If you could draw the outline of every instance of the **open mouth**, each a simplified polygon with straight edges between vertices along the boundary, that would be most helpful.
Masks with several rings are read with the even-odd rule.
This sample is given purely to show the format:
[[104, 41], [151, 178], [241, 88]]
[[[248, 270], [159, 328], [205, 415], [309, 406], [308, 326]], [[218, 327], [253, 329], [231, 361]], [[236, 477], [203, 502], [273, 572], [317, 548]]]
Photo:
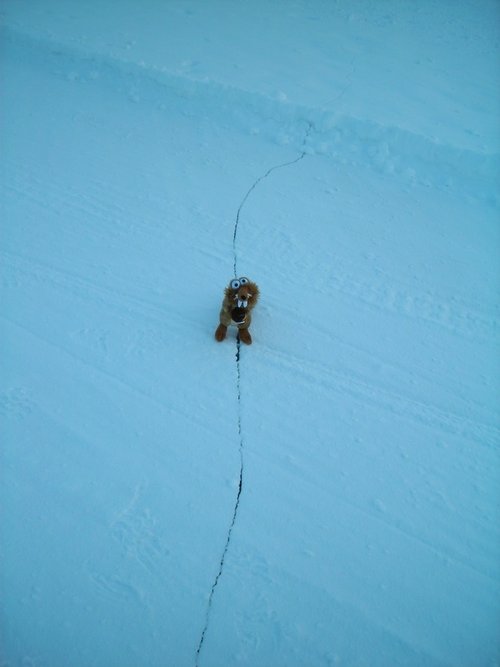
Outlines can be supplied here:
[[244, 308], [238, 306], [234, 308], [231, 312], [231, 317], [233, 321], [234, 322], [238, 324], [244, 323], [246, 315], [246, 312]]

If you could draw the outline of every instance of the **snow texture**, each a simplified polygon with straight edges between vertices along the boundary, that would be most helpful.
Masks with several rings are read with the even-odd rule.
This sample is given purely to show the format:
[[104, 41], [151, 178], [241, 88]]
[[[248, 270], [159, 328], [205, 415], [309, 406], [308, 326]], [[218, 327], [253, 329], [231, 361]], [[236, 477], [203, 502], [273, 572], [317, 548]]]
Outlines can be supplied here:
[[[120, 2], [3, 1], [1, 12], [1, 376], [1, 667], [492, 667], [500, 664], [499, 324], [500, 6], [496, 1], [325, 0]], [[257, 281], [262, 295], [253, 315], [251, 348], [238, 343], [234, 327], [222, 344], [213, 339], [224, 289], [234, 274]]]

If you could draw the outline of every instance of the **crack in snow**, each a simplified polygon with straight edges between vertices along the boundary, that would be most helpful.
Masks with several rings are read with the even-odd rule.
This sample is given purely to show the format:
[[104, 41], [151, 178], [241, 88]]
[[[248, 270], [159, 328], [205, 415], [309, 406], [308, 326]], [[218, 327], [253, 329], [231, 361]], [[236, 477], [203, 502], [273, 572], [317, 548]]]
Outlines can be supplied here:
[[243, 441], [241, 425], [241, 403], [240, 380], [240, 340], [238, 335], [237, 340], [236, 362], [237, 368], [237, 387], [238, 409], [238, 425], [239, 443], [240, 465], [238, 490], [233, 511], [232, 519], [229, 527], [224, 548], [219, 565], [219, 569], [212, 585], [207, 606], [205, 618], [205, 623], [200, 638], [196, 653], [196, 667], [198, 667], [200, 654], [208, 627], [214, 594], [220, 578], [223, 572], [224, 564], [229, 547], [232, 533], [236, 521], [243, 485], [243, 475], [244, 471], [243, 454]]
[[301, 154], [293, 160], [273, 166], [264, 174], [255, 180], [243, 198], [237, 211], [233, 236], [233, 254], [234, 260], [233, 264], [234, 276], [237, 277], [237, 259], [236, 242], [241, 212], [249, 196], [258, 185], [262, 181], [268, 177], [273, 172], [278, 169], [293, 165], [303, 159], [306, 154], [305, 145], [313, 127], [313, 123], [309, 122], [303, 142], [303, 148]]
[[[202, 630], [196, 652], [195, 666], [198, 667], [201, 652], [210, 621], [213, 600], [218, 583], [223, 573], [226, 556], [230, 545], [232, 533], [236, 522], [243, 487], [244, 467], [244, 460], [243, 456], [244, 444], [242, 429], [241, 410], [241, 374], [240, 361], [241, 341], [238, 333], [236, 340], [236, 385], [238, 408], [237, 422], [238, 426], [240, 466], [239, 475], [239, 483], [233, 511], [232, 519], [228, 529], [226, 540], [216, 576], [212, 585], [206, 609], [204, 626]], [[249, 196], [261, 181], [267, 178], [273, 171], [295, 164], [304, 158], [306, 154], [305, 146], [308, 138], [313, 128], [313, 124], [309, 121], [304, 138], [302, 151], [298, 157], [293, 160], [273, 166], [255, 181], [244, 196], [238, 208], [235, 220], [233, 236], [233, 266], [235, 278], [237, 276], [237, 253], [236, 244], [241, 212]]]

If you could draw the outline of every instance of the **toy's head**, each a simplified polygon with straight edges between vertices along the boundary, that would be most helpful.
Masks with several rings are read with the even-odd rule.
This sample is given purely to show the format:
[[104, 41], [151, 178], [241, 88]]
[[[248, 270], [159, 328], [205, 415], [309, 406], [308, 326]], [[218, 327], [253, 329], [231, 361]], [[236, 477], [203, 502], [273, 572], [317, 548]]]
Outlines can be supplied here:
[[243, 321], [245, 312], [253, 307], [258, 299], [259, 293], [257, 285], [245, 277], [234, 279], [232, 279], [225, 291], [226, 297], [230, 302], [234, 304], [236, 311], [243, 311], [243, 316], [241, 321]]

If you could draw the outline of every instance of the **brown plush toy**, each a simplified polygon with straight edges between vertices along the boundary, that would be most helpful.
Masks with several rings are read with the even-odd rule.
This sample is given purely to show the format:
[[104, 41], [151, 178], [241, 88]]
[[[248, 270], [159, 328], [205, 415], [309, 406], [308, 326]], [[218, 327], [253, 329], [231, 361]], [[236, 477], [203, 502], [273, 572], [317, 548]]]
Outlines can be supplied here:
[[240, 278], [231, 280], [229, 286], [225, 288], [224, 297], [220, 313], [220, 323], [215, 333], [216, 340], [220, 342], [224, 340], [226, 336], [228, 325], [234, 325], [238, 327], [240, 340], [248, 345], [252, 343], [252, 339], [249, 332], [249, 328], [251, 321], [251, 311], [254, 307], [259, 297], [259, 290], [257, 285], [244, 276]]

